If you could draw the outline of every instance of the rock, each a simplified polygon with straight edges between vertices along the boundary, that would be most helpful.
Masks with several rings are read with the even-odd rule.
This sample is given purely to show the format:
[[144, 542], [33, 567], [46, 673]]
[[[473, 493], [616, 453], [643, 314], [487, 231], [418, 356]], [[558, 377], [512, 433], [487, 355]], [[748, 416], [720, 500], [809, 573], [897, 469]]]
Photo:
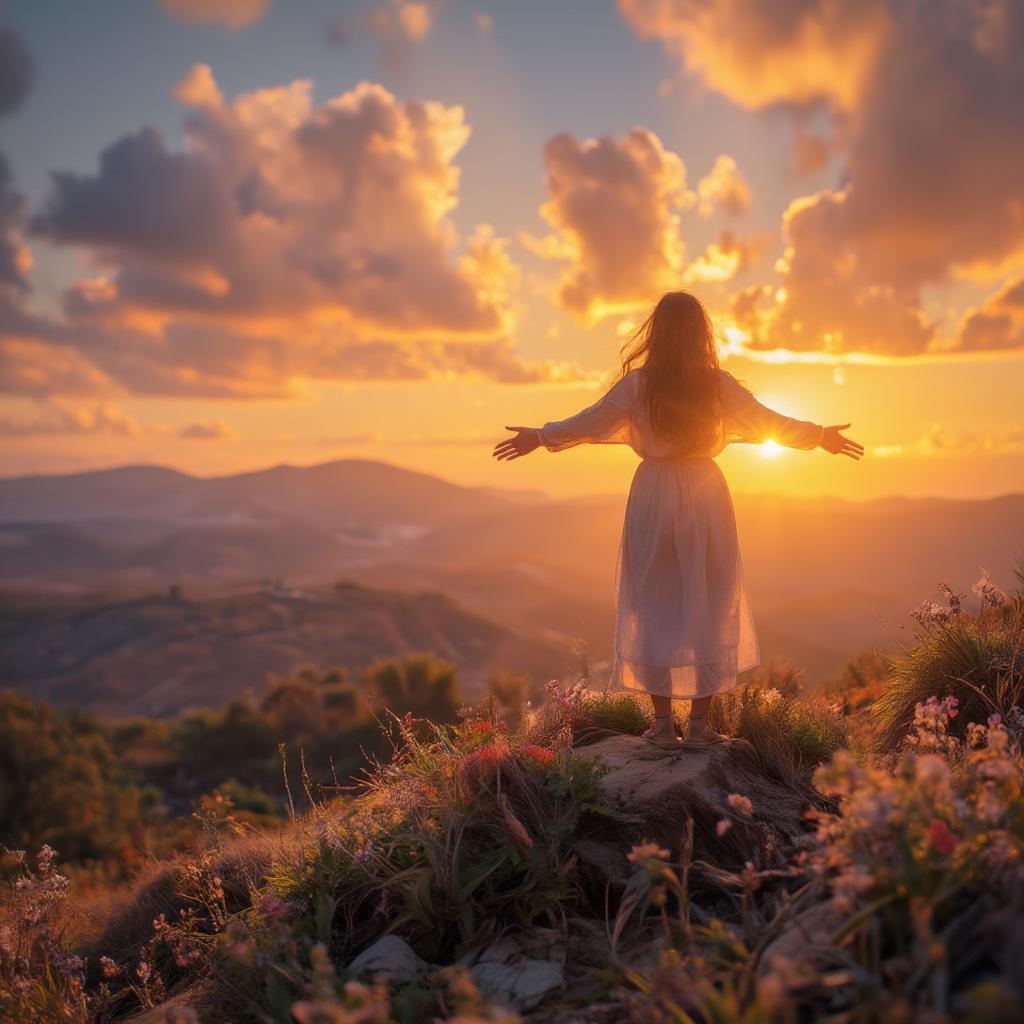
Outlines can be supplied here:
[[481, 993], [485, 998], [517, 1012], [529, 1011], [539, 1005], [548, 994], [564, 987], [565, 980], [563, 964], [516, 955], [505, 962], [481, 959], [471, 969], [471, 973]]
[[528, 1011], [537, 1006], [548, 994], [565, 986], [564, 966], [566, 954], [565, 936], [561, 931], [538, 928], [522, 934], [503, 936], [476, 956], [470, 971], [481, 993], [487, 998], [517, 1012]]
[[420, 959], [405, 940], [396, 935], [385, 935], [355, 957], [349, 965], [349, 969], [355, 973], [372, 977], [383, 976], [388, 983], [399, 986], [409, 984], [426, 971], [428, 965]]
[[[694, 820], [694, 856], [724, 868], [740, 868], [748, 859], [760, 867], [776, 859], [778, 848], [795, 842], [807, 831], [801, 818], [808, 799], [805, 793], [764, 773], [754, 749], [747, 741], [738, 739], [696, 751], [661, 750], [635, 735], [614, 735], [576, 750], [577, 757], [600, 757], [609, 768], [600, 785], [614, 815], [611, 827], [598, 827], [579, 857], [590, 865], [607, 864], [606, 878], [618, 882], [620, 858], [632, 844], [646, 839], [678, 851], [688, 817]], [[735, 792], [749, 798], [754, 808], [748, 819], [729, 806], [727, 797]], [[722, 818], [730, 822], [730, 828], [720, 836], [716, 826]]]
[[617, 846], [594, 838], [583, 838], [572, 843], [571, 848], [581, 864], [596, 871], [600, 877], [617, 885], [626, 885], [633, 867], [627, 862], [625, 851]]

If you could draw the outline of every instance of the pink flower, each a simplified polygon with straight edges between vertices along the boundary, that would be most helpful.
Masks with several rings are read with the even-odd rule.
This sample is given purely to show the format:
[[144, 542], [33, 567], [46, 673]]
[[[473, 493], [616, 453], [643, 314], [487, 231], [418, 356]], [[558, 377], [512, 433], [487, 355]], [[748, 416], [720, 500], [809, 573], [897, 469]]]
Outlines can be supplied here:
[[732, 809], [742, 816], [749, 817], [753, 811], [753, 805], [749, 798], [737, 793], [728, 794], [727, 802]]
[[932, 847], [942, 854], [947, 855], [952, 853], [961, 841], [960, 836], [950, 830], [944, 821], [940, 819], [933, 819], [930, 823], [927, 830], [927, 838]]
[[717, 822], [716, 829], [716, 833], [718, 837], [724, 836], [732, 826], [732, 822], [727, 819], [723, 818]]

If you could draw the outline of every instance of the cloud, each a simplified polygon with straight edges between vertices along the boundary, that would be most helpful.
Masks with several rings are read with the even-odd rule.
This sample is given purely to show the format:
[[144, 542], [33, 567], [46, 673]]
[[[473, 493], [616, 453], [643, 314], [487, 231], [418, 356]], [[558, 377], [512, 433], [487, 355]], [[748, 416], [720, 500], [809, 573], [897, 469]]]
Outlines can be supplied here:
[[433, 24], [434, 12], [430, 4], [413, 0], [395, 0], [395, 2], [381, 4], [370, 10], [368, 17], [368, 25], [371, 31], [384, 45], [394, 45], [400, 42], [422, 42], [429, 34]]
[[679, 284], [685, 251], [678, 230], [678, 211], [693, 204], [694, 196], [686, 187], [686, 168], [680, 156], [664, 148], [657, 135], [645, 128], [635, 128], [619, 140], [608, 135], [583, 141], [565, 132], [550, 139], [544, 147], [544, 161], [549, 199], [540, 207], [540, 214], [555, 232], [538, 240], [521, 233], [522, 242], [542, 257], [570, 263], [555, 291], [554, 301], [586, 321], [648, 303], [659, 293]]
[[735, 160], [730, 156], [723, 154], [718, 156], [709, 173], [698, 182], [697, 191], [699, 202], [698, 209], [701, 216], [708, 217], [717, 209], [723, 209], [732, 216], [737, 216], [742, 213], [750, 206], [752, 199], [751, 189], [743, 176], [739, 171]]
[[399, 73], [404, 70], [415, 47], [429, 39], [437, 14], [437, 0], [385, 0], [355, 14], [333, 18], [326, 24], [325, 33], [328, 44], [334, 47], [348, 46], [364, 32], [376, 42], [379, 48], [379, 59], [386, 70]]
[[[905, 0], [807, 0], [775, 5], [748, 0], [726, 0], [713, 4], [687, 4], [658, 0], [621, 0], [619, 9], [642, 38], [658, 38], [709, 86], [749, 109], [780, 105], [790, 111], [799, 132], [806, 123], [808, 104], [825, 108], [832, 120], [834, 137], [828, 143], [843, 160], [842, 187], [794, 199], [782, 219], [788, 249], [779, 267], [783, 284], [753, 344], [768, 347], [913, 354], [958, 345], [1008, 347], [1007, 334], [985, 324], [944, 339], [923, 312], [922, 289], [946, 286], [960, 276], [992, 281], [1024, 264], [1024, 106], [1018, 100], [1024, 93], [1024, 7], [1013, 0], [953, 0], [938, 6]], [[809, 153], [811, 165], [823, 157]]]
[[[32, 264], [31, 254], [21, 235], [21, 227], [23, 216], [23, 200], [12, 184], [10, 169], [4, 154], [0, 151], [0, 303], [11, 301], [11, 291], [24, 291], [28, 286], [27, 274]], [[32, 59], [18, 33], [8, 26], [0, 26], [0, 116], [12, 113], [22, 104], [30, 88], [33, 74]]]
[[527, 364], [513, 349], [511, 301], [521, 279], [504, 240], [483, 224], [461, 241], [449, 216], [458, 201], [459, 170], [453, 160], [470, 135], [462, 107], [399, 99], [368, 81], [316, 107], [308, 81], [247, 93], [227, 102], [207, 65], [196, 65], [174, 90], [187, 109], [185, 147], [173, 151], [156, 129], [145, 127], [103, 149], [95, 174], [57, 172], [49, 199], [30, 221], [30, 230], [52, 242], [79, 247], [102, 273], [77, 281], [63, 293], [63, 320], [45, 321], [11, 310], [7, 326], [0, 317], [0, 356], [12, 369], [13, 390], [39, 395], [53, 381], [40, 356], [51, 346], [66, 378], [127, 393], [235, 398], [299, 396], [303, 379], [423, 379], [467, 375], [509, 382], [570, 379], [580, 371], [560, 363]]
[[618, 10], [640, 39], [660, 39], [667, 51], [681, 59], [688, 70], [740, 105], [753, 109], [784, 103], [811, 103], [825, 98], [842, 109], [853, 109], [861, 96], [890, 25], [888, 0], [800, 0], [772, 5], [761, 0], [715, 0], [711, 2], [686, 2], [682, 0], [618, 0]]
[[769, 232], [759, 232], [746, 239], [739, 238], [734, 232], [724, 229], [720, 232], [718, 241], [708, 245], [704, 253], [687, 266], [683, 277], [684, 283], [703, 282], [726, 282], [761, 261], [775, 237]]
[[181, 427], [176, 434], [179, 438], [195, 440], [235, 440], [238, 436], [236, 431], [222, 419], [214, 418], [215, 419], [197, 420], [193, 421]]
[[969, 310], [961, 322], [958, 333], [957, 347], [964, 351], [974, 351], [1024, 348], [1024, 273], [1010, 280], [987, 299], [980, 310]]
[[160, 0], [160, 5], [165, 12], [182, 21], [199, 24], [220, 24], [232, 30], [239, 30], [262, 18], [269, 8], [270, 0]]
[[33, 77], [33, 61], [19, 34], [9, 26], [0, 26], [0, 115], [11, 113], [19, 107], [28, 93]]
[[470, 136], [462, 108], [414, 100], [400, 101], [381, 86], [366, 82], [316, 108], [308, 80], [247, 94], [225, 103], [207, 66], [197, 65], [176, 89], [177, 97], [192, 107], [186, 122], [188, 147], [173, 153], [156, 130], [147, 127], [104, 150], [97, 175], [56, 174], [48, 206], [32, 220], [33, 230], [53, 241], [87, 245], [114, 266], [115, 305], [164, 315], [186, 313], [231, 319], [342, 320], [385, 330], [496, 333], [502, 326], [501, 296], [492, 279], [482, 297], [470, 264], [452, 265], [457, 236], [448, 215], [457, 202], [459, 171], [452, 161]]
[[110, 434], [126, 437], [138, 436], [142, 431], [134, 418], [126, 414], [114, 403], [100, 401], [82, 405], [72, 405], [57, 398], [40, 403], [30, 416], [20, 418], [4, 415], [0, 417], [0, 435], [10, 438], [21, 438], [38, 436]]
[[1024, 452], [1024, 425], [1019, 425], [994, 433], [985, 433], [951, 430], [936, 424], [915, 441], [909, 444], [896, 444], [879, 446], [871, 450], [871, 454], [882, 458], [905, 457], [940, 457], [988, 454], [1012, 454]]

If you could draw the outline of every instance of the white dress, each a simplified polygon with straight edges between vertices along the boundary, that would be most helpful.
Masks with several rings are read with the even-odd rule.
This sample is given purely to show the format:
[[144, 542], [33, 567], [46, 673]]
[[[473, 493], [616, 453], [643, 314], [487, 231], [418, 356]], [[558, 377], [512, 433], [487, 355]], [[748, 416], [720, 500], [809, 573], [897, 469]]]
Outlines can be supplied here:
[[540, 431], [540, 442], [553, 453], [581, 443], [628, 443], [642, 459], [634, 475], [627, 502], [616, 573], [617, 613], [611, 688], [682, 698], [707, 696], [736, 685], [737, 674], [760, 663], [759, 649], [745, 586], [732, 501], [725, 479], [714, 459], [730, 441], [759, 442], [769, 439], [792, 448], [812, 449], [822, 441], [824, 426], [787, 417], [764, 406], [728, 372], [721, 370], [721, 417], [713, 441], [686, 453], [654, 432], [640, 397], [642, 366], [622, 377], [595, 404], [564, 420], [546, 423]]

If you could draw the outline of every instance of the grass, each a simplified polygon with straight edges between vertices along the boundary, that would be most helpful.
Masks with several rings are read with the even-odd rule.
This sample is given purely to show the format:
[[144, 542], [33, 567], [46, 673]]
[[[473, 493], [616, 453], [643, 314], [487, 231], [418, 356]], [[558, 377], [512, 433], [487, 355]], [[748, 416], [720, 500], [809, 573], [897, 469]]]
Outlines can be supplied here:
[[[603, 806], [600, 765], [585, 756], [587, 741], [608, 732], [640, 733], [651, 721], [647, 703], [636, 696], [551, 686], [546, 701], [503, 724], [492, 701], [452, 724], [434, 724], [409, 714], [391, 718], [394, 756], [371, 765], [358, 789], [324, 797], [309, 793], [310, 808], [275, 835], [204, 808], [205, 841], [173, 861], [154, 864], [129, 885], [76, 905], [51, 853], [0, 856], [0, 1018], [19, 1021], [114, 1021], [174, 1003], [180, 1017], [250, 1023], [389, 1024], [436, 1019], [510, 1024], [515, 1018], [482, 996], [466, 968], [474, 953], [504, 935], [559, 934], [583, 979], [536, 1019], [773, 1024], [802, 1020], [967, 1022], [1024, 1019], [1024, 985], [1015, 956], [1024, 922], [1024, 721], [1020, 669], [1024, 627], [1020, 601], [982, 591], [983, 607], [971, 616], [958, 603], [920, 613], [918, 642], [891, 665], [868, 712], [887, 758], [851, 749], [850, 719], [838, 704], [804, 694], [796, 672], [777, 665], [713, 702], [713, 725], [750, 741], [766, 774], [808, 787], [807, 832], [770, 867], [737, 870], [695, 860], [694, 822], [682, 822], [678, 855], [648, 841], [633, 847], [623, 879], [607, 887], [603, 907], [582, 898], [575, 845]], [[401, 935], [438, 968], [404, 989], [356, 981], [343, 965], [386, 932]], [[739, 792], [718, 827], [732, 836], [755, 807]], [[655, 757], [651, 771], [670, 770]]]
[[885, 753], [896, 749], [913, 727], [915, 706], [931, 696], [957, 698], [959, 717], [951, 723], [951, 731], [962, 738], [969, 722], [983, 722], [995, 712], [1005, 720], [1024, 697], [1024, 603], [1018, 597], [996, 606], [983, 607], [974, 617], [961, 612], [956, 602], [951, 610], [918, 617], [918, 642], [901, 657], [891, 662], [888, 682], [871, 707], [877, 748]]

